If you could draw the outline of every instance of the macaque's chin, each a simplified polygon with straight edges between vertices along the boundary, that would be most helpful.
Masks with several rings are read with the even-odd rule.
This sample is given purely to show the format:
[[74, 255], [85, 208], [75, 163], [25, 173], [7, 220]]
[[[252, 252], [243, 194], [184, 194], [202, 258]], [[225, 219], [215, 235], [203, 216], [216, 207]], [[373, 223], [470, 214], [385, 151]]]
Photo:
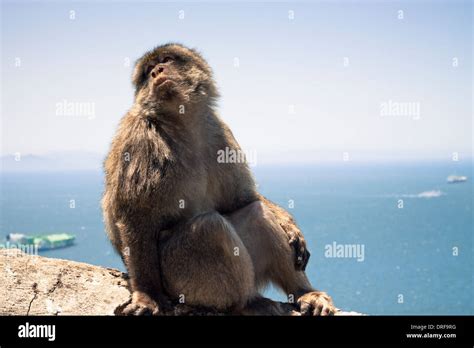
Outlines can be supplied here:
[[150, 89], [149, 96], [150, 98], [158, 101], [162, 101], [169, 100], [176, 96], [179, 93], [176, 89], [176, 83], [173, 81], [168, 79], [163, 81], [162, 81], [158, 84], [154, 84]]

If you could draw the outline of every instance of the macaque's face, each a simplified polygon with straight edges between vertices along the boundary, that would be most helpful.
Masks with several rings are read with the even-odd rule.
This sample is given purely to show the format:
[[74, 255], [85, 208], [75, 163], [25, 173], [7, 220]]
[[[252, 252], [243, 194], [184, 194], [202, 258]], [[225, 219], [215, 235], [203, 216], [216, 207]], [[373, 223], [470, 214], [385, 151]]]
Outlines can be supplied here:
[[137, 102], [172, 107], [182, 104], [212, 102], [213, 98], [217, 97], [216, 88], [212, 78], [212, 72], [209, 66], [199, 54], [194, 51], [177, 44], [168, 44], [157, 48], [148, 52], [141, 58], [137, 61], [132, 79], [136, 89], [135, 93]]

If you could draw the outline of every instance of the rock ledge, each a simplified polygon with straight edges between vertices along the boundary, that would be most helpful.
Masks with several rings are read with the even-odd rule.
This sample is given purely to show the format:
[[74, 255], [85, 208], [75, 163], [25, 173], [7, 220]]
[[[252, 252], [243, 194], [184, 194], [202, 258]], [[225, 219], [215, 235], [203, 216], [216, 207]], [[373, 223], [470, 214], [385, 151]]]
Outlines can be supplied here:
[[[79, 262], [28, 255], [16, 249], [0, 249], [0, 311], [0, 315], [114, 315], [121, 305], [129, 300], [130, 294], [128, 287], [127, 275], [115, 269], [101, 267]], [[211, 309], [192, 308], [183, 304], [179, 304], [164, 314], [169, 315], [226, 315], [226, 313], [219, 313]], [[294, 305], [286, 303], [280, 303], [281, 308], [289, 315], [299, 315]], [[346, 312], [340, 311], [335, 315], [362, 315], [355, 312]]]

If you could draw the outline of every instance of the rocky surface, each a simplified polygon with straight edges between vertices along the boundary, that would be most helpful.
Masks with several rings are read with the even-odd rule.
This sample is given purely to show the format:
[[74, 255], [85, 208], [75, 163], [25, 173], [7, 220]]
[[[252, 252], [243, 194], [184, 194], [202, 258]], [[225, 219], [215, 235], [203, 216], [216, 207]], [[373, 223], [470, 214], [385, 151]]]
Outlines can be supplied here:
[[[16, 249], [0, 249], [0, 315], [112, 315], [120, 313], [123, 304], [129, 300], [130, 294], [128, 287], [127, 275], [115, 269], [101, 267], [79, 262], [28, 255]], [[226, 315], [226, 313], [219, 313], [211, 309], [194, 308], [181, 304], [177, 304], [164, 314], [169, 315]], [[280, 303], [282, 310], [289, 315], [299, 315], [295, 307], [287, 303]], [[360, 315], [359, 313], [339, 311], [336, 315]]]

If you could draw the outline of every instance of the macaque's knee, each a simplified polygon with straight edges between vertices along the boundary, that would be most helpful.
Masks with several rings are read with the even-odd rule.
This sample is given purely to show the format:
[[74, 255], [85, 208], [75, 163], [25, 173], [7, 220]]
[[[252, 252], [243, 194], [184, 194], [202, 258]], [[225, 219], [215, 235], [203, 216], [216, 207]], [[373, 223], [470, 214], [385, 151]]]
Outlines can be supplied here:
[[238, 308], [244, 306], [255, 293], [254, 288], [254, 275], [252, 262], [245, 246], [235, 232], [231, 224], [222, 216], [215, 212], [200, 215], [192, 219], [182, 230], [176, 231], [162, 250], [162, 267], [165, 287], [170, 296], [190, 305], [208, 306], [223, 309]]
[[242, 208], [232, 215], [239, 216], [240, 218], [244, 217], [249, 220], [254, 221], [264, 221], [268, 218], [271, 218], [270, 212], [263, 202], [262, 203], [260, 200], [253, 202]]

